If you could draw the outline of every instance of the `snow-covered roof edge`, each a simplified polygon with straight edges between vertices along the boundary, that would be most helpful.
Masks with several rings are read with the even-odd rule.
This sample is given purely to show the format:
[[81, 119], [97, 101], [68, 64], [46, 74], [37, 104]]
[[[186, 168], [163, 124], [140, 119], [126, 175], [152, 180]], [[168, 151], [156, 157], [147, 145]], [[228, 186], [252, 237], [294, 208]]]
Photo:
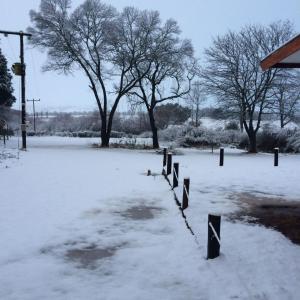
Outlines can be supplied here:
[[265, 57], [262, 59], [260, 64], [263, 70], [265, 70], [273, 66], [292, 54], [299, 50], [300, 50], [300, 35], [299, 33], [295, 35], [292, 38], [285, 42], [276, 49], [270, 53]]

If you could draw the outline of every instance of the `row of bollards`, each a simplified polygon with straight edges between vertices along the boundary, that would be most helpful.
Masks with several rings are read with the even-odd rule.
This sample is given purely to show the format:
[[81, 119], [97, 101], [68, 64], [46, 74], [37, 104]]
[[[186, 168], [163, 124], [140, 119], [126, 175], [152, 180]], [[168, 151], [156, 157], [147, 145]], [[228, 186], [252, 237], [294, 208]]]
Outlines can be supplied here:
[[[208, 234], [207, 255], [207, 259], [212, 259], [218, 257], [220, 254], [220, 244], [221, 246], [220, 236], [221, 216], [208, 214]], [[182, 211], [188, 208], [189, 204], [189, 200], [190, 178], [184, 178], [183, 183], [183, 190], [181, 207]], [[166, 177], [172, 173], [172, 154], [167, 152], [167, 148], [163, 148], [163, 168], [167, 166]], [[173, 165], [173, 181], [172, 185], [173, 189], [179, 186], [179, 163], [175, 162]], [[279, 149], [275, 147], [274, 152], [274, 166], [278, 167], [279, 163]], [[219, 166], [224, 166], [224, 148], [220, 148]]]
[[[221, 216], [213, 215], [208, 215], [208, 234], [207, 255], [207, 259], [212, 259], [218, 257], [220, 253], [220, 232]], [[189, 198], [190, 178], [184, 178], [183, 183], [183, 190], [182, 201], [181, 206], [182, 212], [189, 207]], [[164, 148], [163, 153], [163, 169], [166, 165], [167, 167], [166, 175], [163, 170], [163, 174], [167, 176], [171, 174], [172, 170], [172, 154], [167, 152], [167, 148]], [[172, 189], [178, 187], [179, 181], [179, 163], [175, 162], [173, 165], [173, 178]], [[224, 163], [224, 149], [222, 150], [223, 156], [222, 161], [220, 155], [220, 165]]]
[[[279, 164], [279, 148], [274, 148], [274, 166], [278, 166]], [[220, 166], [224, 166], [224, 148], [220, 148], [219, 167]]]
[[[167, 148], [164, 148], [163, 151], [163, 166], [164, 168], [167, 164], [167, 175], [171, 174], [172, 156], [172, 154], [171, 153], [167, 153]], [[274, 148], [274, 166], [278, 166], [279, 164], [279, 148]], [[224, 166], [224, 148], [220, 148], [219, 161], [219, 166]]]

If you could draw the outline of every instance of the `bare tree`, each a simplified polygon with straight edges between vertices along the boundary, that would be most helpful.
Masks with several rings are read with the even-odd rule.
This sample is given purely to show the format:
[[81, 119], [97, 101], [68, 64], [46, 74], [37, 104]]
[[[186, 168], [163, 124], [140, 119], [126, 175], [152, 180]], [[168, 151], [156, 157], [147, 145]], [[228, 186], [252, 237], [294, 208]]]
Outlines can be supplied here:
[[272, 107], [272, 112], [278, 115], [280, 119], [280, 125], [283, 129], [287, 124], [291, 122], [295, 116], [296, 113], [299, 108], [300, 96], [300, 76], [299, 72], [295, 73], [296, 72], [288, 72], [279, 78], [275, 83], [273, 90], [274, 90], [274, 100], [275, 98], [274, 104]]
[[151, 63], [151, 67], [146, 76], [142, 76], [144, 66], [141, 64], [135, 66], [135, 70], [138, 75], [139, 79], [138, 87], [130, 91], [129, 95], [133, 101], [139, 101], [145, 105], [148, 113], [152, 134], [153, 148], [159, 148], [158, 134], [157, 126], [155, 120], [155, 108], [160, 104], [166, 101], [170, 101], [181, 98], [190, 92], [191, 83], [196, 71], [196, 62], [193, 56], [193, 48], [190, 40], [181, 40], [179, 27], [174, 20], [168, 20], [163, 26], [152, 32], [153, 36], [153, 43], [150, 49], [151, 52], [149, 58]]
[[[99, 0], [87, 0], [72, 12], [70, 12], [70, 0], [42, 0], [39, 12], [31, 11], [30, 15], [33, 26], [27, 30], [33, 34], [32, 44], [46, 50], [48, 54], [48, 61], [43, 70], [52, 70], [66, 73], [70, 73], [77, 69], [81, 70], [86, 76], [98, 106], [101, 119], [101, 139], [103, 148], [108, 146], [112, 127], [113, 118], [121, 98], [129, 92], [149, 70], [150, 64], [146, 61], [148, 48], [150, 41], [150, 33], [158, 24], [156, 15], [148, 19], [144, 18], [145, 13], [133, 8], [125, 8], [120, 15], [112, 6], [103, 3]], [[132, 71], [133, 67], [143, 63], [143, 72], [137, 73]]]
[[192, 118], [192, 122], [195, 127], [198, 127], [200, 124], [200, 107], [206, 100], [206, 95], [200, 81], [196, 81], [194, 84], [193, 82], [190, 92], [187, 96], [187, 101], [191, 109], [192, 115], [191, 113]]
[[249, 152], [256, 152], [256, 134], [260, 127], [262, 115], [265, 111], [269, 109], [272, 103], [273, 90], [272, 90], [275, 80], [281, 76], [283, 71], [279, 69], [270, 69], [264, 72], [260, 68], [260, 60], [291, 37], [293, 30], [292, 26], [290, 22], [277, 22], [265, 27], [256, 25], [245, 26], [240, 32], [235, 33], [231, 31], [221, 37], [220, 36], [213, 40], [213, 45], [209, 48], [205, 50], [206, 61], [206, 65], [202, 71], [201, 76], [208, 91], [216, 96], [220, 102], [227, 110], [237, 112], [247, 133], [249, 140]]

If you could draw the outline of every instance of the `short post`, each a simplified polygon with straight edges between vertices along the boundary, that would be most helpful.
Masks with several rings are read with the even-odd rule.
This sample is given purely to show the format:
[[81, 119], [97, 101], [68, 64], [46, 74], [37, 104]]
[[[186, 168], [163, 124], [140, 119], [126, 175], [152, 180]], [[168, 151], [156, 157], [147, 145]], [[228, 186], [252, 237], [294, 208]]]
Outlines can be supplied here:
[[219, 256], [220, 252], [220, 234], [221, 216], [213, 215], [208, 214], [208, 236], [207, 255], [207, 259], [213, 259]]
[[3, 135], [4, 145], [6, 145], [6, 132], [4, 130]]
[[184, 178], [183, 187], [183, 191], [182, 208], [183, 210], [187, 208], [188, 207], [189, 197], [189, 193], [190, 179], [188, 178]]
[[173, 166], [173, 188], [178, 187], [179, 170], [179, 163], [174, 163]]
[[278, 155], [279, 157], [279, 148], [275, 148], [274, 151], [274, 166], [278, 166], [278, 162], [279, 158]]
[[167, 162], [167, 148], [164, 148], [163, 151], [163, 167], [165, 167]]
[[219, 166], [223, 166], [224, 164], [224, 148], [220, 148], [220, 155]]
[[167, 158], [167, 175], [171, 174], [172, 164], [172, 154], [170, 153], [168, 153]]

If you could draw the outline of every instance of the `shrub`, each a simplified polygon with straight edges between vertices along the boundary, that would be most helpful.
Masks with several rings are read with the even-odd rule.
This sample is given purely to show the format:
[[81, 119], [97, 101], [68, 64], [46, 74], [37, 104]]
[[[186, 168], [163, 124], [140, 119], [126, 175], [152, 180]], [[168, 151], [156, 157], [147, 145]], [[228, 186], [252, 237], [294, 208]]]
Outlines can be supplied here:
[[285, 150], [287, 152], [300, 153], [300, 130], [296, 130], [291, 136], [287, 138], [287, 142]]
[[225, 124], [225, 130], [239, 130], [239, 126], [237, 122], [232, 120]]

